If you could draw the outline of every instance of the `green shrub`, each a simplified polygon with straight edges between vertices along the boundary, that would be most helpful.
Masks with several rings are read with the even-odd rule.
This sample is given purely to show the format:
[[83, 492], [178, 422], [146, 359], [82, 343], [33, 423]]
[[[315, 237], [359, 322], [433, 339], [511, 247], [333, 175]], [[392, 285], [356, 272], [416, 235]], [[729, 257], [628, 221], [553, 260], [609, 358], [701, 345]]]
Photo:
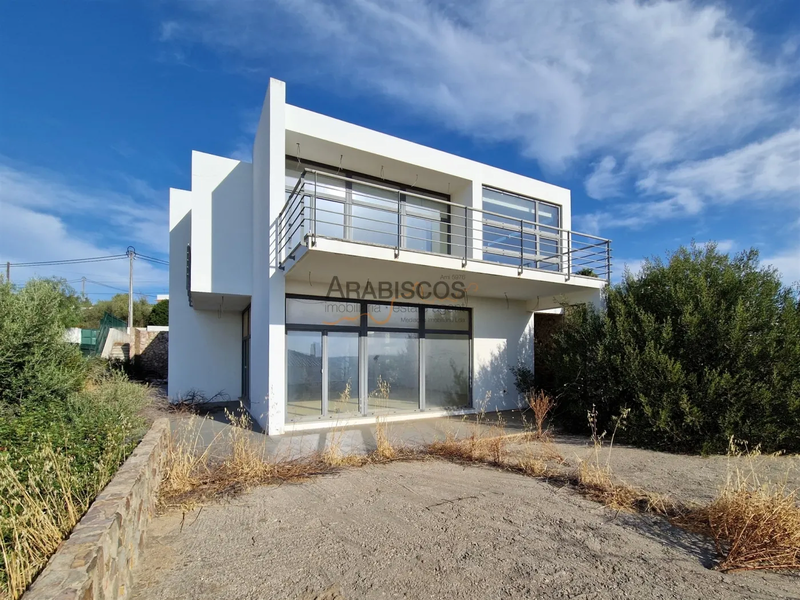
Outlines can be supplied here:
[[15, 418], [5, 422], [0, 430], [0, 545], [0, 596], [17, 597], [45, 564], [62, 539], [66, 537], [96, 496], [108, 482], [139, 440], [146, 426], [139, 411], [147, 401], [147, 388], [133, 383], [120, 373], [108, 372], [62, 402], [44, 403], [38, 406], [28, 404]]
[[784, 287], [774, 269], [759, 267], [757, 251], [751, 250], [733, 258], [717, 252], [714, 247], [694, 247], [677, 249], [666, 262], [656, 259], [646, 261], [639, 275], [626, 273], [622, 282], [606, 291], [606, 311], [600, 312], [586, 306], [570, 308], [551, 345], [543, 349], [547, 375], [536, 382], [559, 398], [559, 423], [574, 431], [586, 430], [586, 413], [594, 404], [603, 419], [631, 408], [627, 440], [640, 445], [676, 451], [724, 452], [732, 435], [768, 450], [800, 451], [800, 310], [796, 289]]
[[83, 361], [78, 347], [64, 341], [64, 297], [60, 288], [48, 280], [30, 280], [24, 287], [15, 291], [9, 283], [0, 283], [0, 414], [17, 411], [21, 404], [62, 400], [80, 388], [84, 379]]
[[149, 315], [147, 324], [153, 326], [168, 326], [169, 322], [169, 299], [159, 301], [154, 305]]
[[64, 289], [48, 280], [33, 280], [16, 290], [0, 281], [0, 598], [19, 596], [139, 440], [145, 425], [140, 413], [148, 398], [147, 388], [130, 382], [123, 373], [110, 369], [105, 361], [83, 359], [77, 346], [64, 342]]

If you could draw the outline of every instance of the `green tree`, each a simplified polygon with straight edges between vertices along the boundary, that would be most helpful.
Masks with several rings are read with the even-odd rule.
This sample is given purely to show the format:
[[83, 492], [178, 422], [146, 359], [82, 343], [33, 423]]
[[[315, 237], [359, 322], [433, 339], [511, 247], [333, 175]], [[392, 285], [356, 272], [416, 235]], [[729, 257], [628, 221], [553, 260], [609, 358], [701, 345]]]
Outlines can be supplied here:
[[586, 412], [594, 405], [605, 420], [626, 408], [631, 408], [627, 436], [632, 443], [677, 451], [724, 452], [732, 435], [768, 450], [800, 451], [800, 318], [797, 289], [783, 286], [776, 270], [760, 267], [756, 250], [745, 251], [733, 258], [717, 252], [715, 246], [703, 247], [679, 248], [665, 261], [658, 259], [647, 260], [638, 276], [627, 272], [621, 283], [608, 289], [603, 313], [585, 306], [569, 309], [562, 327], [557, 331], [550, 346], [544, 349], [548, 378], [537, 383], [560, 397], [560, 422], [572, 430], [586, 429]]
[[81, 387], [84, 377], [84, 362], [77, 346], [67, 343], [64, 339], [65, 299], [59, 285], [55, 285], [53, 281], [33, 279], [28, 281], [22, 288], [16, 289], [6, 282], [0, 283], [0, 412], [15, 411], [21, 404], [46, 402], [62, 400]]
[[[95, 302], [92, 306], [83, 310], [81, 323], [81, 327], [86, 328], [98, 328], [103, 316], [106, 312], [124, 321], [127, 321], [128, 315], [128, 294], [117, 294], [109, 300], [103, 300]], [[133, 325], [136, 327], [143, 327], [147, 325], [152, 306], [148, 302], [146, 297], [143, 296], [133, 301]]]
[[154, 305], [150, 313], [148, 320], [148, 325], [157, 326], [167, 326], [169, 323], [169, 299], [165, 300], [161, 300]]

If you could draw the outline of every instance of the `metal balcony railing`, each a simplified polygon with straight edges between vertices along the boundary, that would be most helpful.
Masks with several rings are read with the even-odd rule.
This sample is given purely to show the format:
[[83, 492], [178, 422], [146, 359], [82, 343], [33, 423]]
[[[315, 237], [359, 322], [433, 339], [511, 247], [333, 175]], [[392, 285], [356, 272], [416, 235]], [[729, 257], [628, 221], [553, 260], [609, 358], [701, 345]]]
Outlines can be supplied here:
[[307, 168], [291, 190], [287, 189], [286, 203], [278, 218], [277, 231], [279, 264], [283, 266], [300, 244], [314, 245], [319, 237], [394, 248], [396, 257], [402, 249], [461, 258], [463, 266], [469, 261], [505, 264], [517, 268], [519, 274], [528, 269], [563, 273], [569, 277], [575, 275], [611, 279], [610, 240], [484, 210], [464, 206], [427, 195]]

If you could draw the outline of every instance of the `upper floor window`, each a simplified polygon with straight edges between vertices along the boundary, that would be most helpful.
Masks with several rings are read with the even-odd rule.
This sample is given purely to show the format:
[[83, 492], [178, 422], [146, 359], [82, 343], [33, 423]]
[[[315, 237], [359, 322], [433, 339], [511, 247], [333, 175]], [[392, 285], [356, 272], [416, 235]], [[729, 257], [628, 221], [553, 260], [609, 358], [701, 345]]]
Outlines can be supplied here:
[[483, 188], [483, 197], [482, 231], [483, 239], [483, 260], [525, 267], [549, 270], [559, 270], [561, 212], [560, 207], [540, 201], [489, 188]]
[[488, 188], [483, 188], [483, 209], [510, 218], [548, 226], [560, 227], [560, 207], [540, 201]]

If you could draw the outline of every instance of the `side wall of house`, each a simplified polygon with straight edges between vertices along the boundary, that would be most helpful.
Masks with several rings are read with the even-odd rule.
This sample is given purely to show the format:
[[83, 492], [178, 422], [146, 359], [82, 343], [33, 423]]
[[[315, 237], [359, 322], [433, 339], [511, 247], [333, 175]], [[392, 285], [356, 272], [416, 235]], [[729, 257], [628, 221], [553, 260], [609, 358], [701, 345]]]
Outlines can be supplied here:
[[250, 295], [252, 286], [253, 258], [252, 197], [253, 166], [249, 163], [194, 151], [192, 155], [192, 222], [191, 226], [192, 260], [192, 291], [223, 294]]
[[479, 297], [471, 299], [470, 304], [473, 308], [473, 403], [475, 408], [489, 411], [514, 409], [518, 407], [520, 399], [510, 368], [522, 362], [533, 367], [533, 313], [526, 311], [525, 302]]
[[168, 396], [174, 401], [194, 389], [209, 397], [221, 391], [233, 398], [238, 398], [241, 392], [241, 316], [237, 313], [219, 313], [212, 311], [199, 311], [190, 307], [186, 287], [186, 247], [192, 242], [193, 192], [172, 189], [170, 193], [170, 263], [169, 274], [170, 296], [169, 316], [170, 320]]

